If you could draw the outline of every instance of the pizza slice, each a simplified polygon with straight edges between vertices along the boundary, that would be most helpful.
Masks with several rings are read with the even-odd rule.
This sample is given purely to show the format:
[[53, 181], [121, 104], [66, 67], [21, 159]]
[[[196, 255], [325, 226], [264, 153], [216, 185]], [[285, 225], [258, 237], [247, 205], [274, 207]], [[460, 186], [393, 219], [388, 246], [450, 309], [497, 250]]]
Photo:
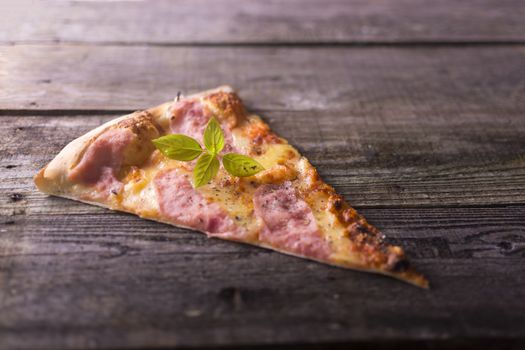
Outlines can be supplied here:
[[[68, 144], [54, 159], [35, 176], [35, 184], [42, 192], [134, 214], [144, 218], [203, 232], [208, 236], [251, 244], [284, 253], [342, 267], [388, 275], [422, 287], [428, 287], [428, 281], [410, 266], [401, 247], [387, 244], [383, 235], [352, 208], [333, 188], [322, 181], [314, 167], [285, 140], [279, 137], [257, 116], [247, 112], [236, 94], [228, 87], [220, 87], [158, 106], [115, 119], [91, 131]], [[185, 157], [162, 148], [162, 140], [175, 138], [185, 150]], [[236, 176], [230, 174], [235, 165], [241, 173]], [[197, 178], [195, 174], [202, 168], [206, 176]], [[215, 130], [208, 130], [214, 122]]]

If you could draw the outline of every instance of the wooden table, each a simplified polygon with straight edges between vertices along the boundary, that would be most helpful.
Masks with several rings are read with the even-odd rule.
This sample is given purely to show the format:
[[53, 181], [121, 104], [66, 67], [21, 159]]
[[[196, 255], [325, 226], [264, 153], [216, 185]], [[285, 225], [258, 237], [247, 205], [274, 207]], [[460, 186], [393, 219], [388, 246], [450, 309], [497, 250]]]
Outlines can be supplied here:
[[[525, 2], [519, 0], [458, 2], [451, 0], [421, 2], [416, 0], [332, 1], [209, 1], [107, 2], [59, 1], [50, 3], [19, 1], [1, 1], [0, 42], [0, 349], [142, 348], [280, 345], [293, 348], [305, 343], [325, 350], [326, 346], [365, 345], [369, 348], [524, 348], [525, 335]], [[414, 264], [430, 278], [432, 289], [425, 291], [387, 278], [330, 267], [239, 244], [210, 239], [200, 234], [67, 200], [45, 196], [35, 189], [31, 177], [69, 141], [118, 115], [167, 101], [179, 91], [189, 93], [227, 83], [235, 87], [250, 109], [260, 113], [277, 132], [295, 144], [318, 168], [322, 176], [395, 242], [405, 246]]]

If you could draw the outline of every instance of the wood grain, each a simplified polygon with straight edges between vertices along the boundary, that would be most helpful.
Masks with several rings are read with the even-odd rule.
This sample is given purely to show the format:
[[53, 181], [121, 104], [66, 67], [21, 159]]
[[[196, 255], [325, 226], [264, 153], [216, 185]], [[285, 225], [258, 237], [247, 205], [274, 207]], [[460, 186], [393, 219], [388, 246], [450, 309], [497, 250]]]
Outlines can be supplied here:
[[[316, 113], [269, 111], [267, 118], [274, 129], [296, 142], [305, 153], [321, 163], [319, 168], [326, 177], [344, 182], [338, 185], [354, 203], [353, 197], [363, 198], [361, 212], [387, 235], [391, 242], [404, 246], [413, 263], [431, 279], [432, 290], [423, 291], [388, 278], [334, 268], [235, 243], [206, 239], [204, 235], [64, 199], [48, 197], [35, 191], [30, 177], [69, 140], [115, 116], [3, 116], [0, 131], [2, 162], [0, 193], [0, 273], [2, 313], [0, 320], [0, 348], [45, 348], [202, 346], [323, 342], [391, 342], [396, 339], [421, 342], [470, 338], [482, 343], [501, 337], [504, 341], [521, 338], [525, 329], [525, 293], [525, 205], [502, 205], [515, 200], [523, 202], [522, 184], [524, 172], [519, 168], [515, 177], [512, 169], [497, 170], [492, 164], [501, 150], [510, 151], [521, 143], [522, 118], [506, 120], [486, 117], [462, 118], [461, 126], [420, 119], [408, 129], [406, 120], [337, 115], [319, 119]], [[424, 207], [417, 199], [399, 204], [393, 192], [371, 193], [373, 178], [359, 178], [365, 186], [357, 186], [354, 178], [373, 169], [384, 178], [403, 179], [409, 197], [418, 192], [408, 185], [416, 181], [409, 174], [431, 173], [432, 166], [422, 158], [435, 162], [446, 159], [459, 166], [487, 161], [485, 172], [471, 172], [475, 178], [492, 177], [481, 186], [475, 179], [426, 183], [425, 191], [475, 191], [463, 197], [473, 196], [481, 207]], [[393, 144], [388, 149], [410, 153], [399, 158], [387, 153], [380, 157], [367, 159], [369, 147], [358, 147], [369, 130], [374, 130], [373, 147], [389, 139]], [[358, 171], [352, 176], [333, 176], [342, 170], [338, 162], [322, 161], [334, 157]], [[442, 149], [421, 147], [421, 138], [433, 133], [436, 144], [449, 145]], [[477, 143], [470, 143], [474, 135], [486, 141], [482, 154], [478, 154]], [[413, 148], [402, 148], [395, 142], [404, 142], [406, 137], [416, 143]], [[349, 124], [356, 139], [342, 142]], [[405, 160], [409, 166], [402, 177], [398, 175], [403, 164], [392, 160]], [[514, 181], [506, 195], [500, 189], [506, 180]], [[498, 207], [486, 207], [491, 198], [497, 198]], [[502, 133], [506, 137], [492, 137], [488, 133]], [[461, 148], [453, 139], [460, 134]], [[436, 193], [436, 198], [447, 197], [442, 193]]]
[[[501, 114], [498, 118], [483, 114], [464, 114], [459, 120], [456, 116], [390, 117], [373, 115], [363, 116], [342, 113], [326, 114], [320, 119], [316, 112], [296, 112], [266, 111], [263, 116], [275, 131], [301, 150], [319, 170], [324, 179], [331, 184], [353, 204], [359, 207], [397, 207], [525, 204], [525, 117]], [[31, 198], [31, 206], [35, 209], [46, 205], [39, 196], [34, 197], [34, 188], [29, 179], [70, 141], [116, 116], [49, 116], [4, 116], [0, 128], [2, 162], [0, 176], [2, 187]]]
[[[324, 348], [337, 343], [339, 348], [424, 349], [462, 348], [521, 349], [525, 345], [525, 48], [525, 2], [518, 0], [433, 1], [401, 0], [255, 1], [216, 0], [142, 1], [7, 1], [0, 1], [0, 293], [0, 349], [152, 348], [284, 345], [288, 348]], [[240, 244], [206, 238], [201, 234], [37, 192], [31, 177], [69, 141], [123, 112], [146, 108], [171, 99], [179, 91], [190, 93], [223, 84], [233, 85], [247, 104], [313, 162], [323, 176], [394, 243], [405, 247], [412, 262], [430, 279], [432, 290], [424, 291], [388, 278], [331, 267]]]
[[[2, 213], [11, 210], [16, 214], [3, 216], [0, 226], [0, 270], [2, 313], [0, 320], [0, 344], [2, 348], [47, 348], [199, 346], [249, 344], [370, 341], [458, 339], [519, 339], [525, 330], [525, 306], [521, 301], [525, 296], [525, 205], [496, 208], [442, 208], [366, 209], [361, 211], [394, 241], [405, 246], [414, 264], [431, 278], [432, 290], [424, 291], [387, 278], [330, 267], [235, 243], [206, 239], [204, 235], [58, 198], [47, 198], [39, 194], [14, 200], [3, 187], [1, 197]], [[38, 197], [40, 205], [32, 204]]]
[[422, 2], [415, 0], [342, 1], [338, 0], [248, 1], [221, 0], [217, 1], [155, 1], [155, 5], [145, 1], [103, 2], [95, 1], [46, 1], [10, 0], [1, 2], [0, 12], [4, 14], [0, 23], [0, 42], [7, 43], [67, 42], [109, 44], [227, 44], [314, 44], [319, 43], [344, 44], [361, 43], [504, 42], [525, 42], [525, 4], [519, 0], [479, 0], [464, 2], [448, 0]]
[[495, 119], [502, 115], [524, 115], [525, 99], [521, 98], [525, 90], [525, 47], [405, 48], [232, 48], [104, 47], [64, 46], [17, 46], [0, 48], [0, 109], [132, 110], [150, 107], [171, 99], [180, 91], [187, 93], [208, 89], [223, 84], [229, 84], [236, 88], [250, 108], [261, 110], [291, 110], [318, 111], [322, 116], [335, 110], [357, 115], [410, 116], [415, 119], [428, 116], [458, 118], [465, 114], [481, 113], [493, 114]]

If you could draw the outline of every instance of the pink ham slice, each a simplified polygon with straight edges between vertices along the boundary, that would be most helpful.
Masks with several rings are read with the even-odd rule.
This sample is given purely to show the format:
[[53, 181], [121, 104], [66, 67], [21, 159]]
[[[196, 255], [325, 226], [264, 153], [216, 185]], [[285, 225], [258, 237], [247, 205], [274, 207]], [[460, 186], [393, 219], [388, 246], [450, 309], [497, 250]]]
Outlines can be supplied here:
[[[212, 115], [199, 100], [183, 100], [178, 102], [174, 102], [171, 108], [172, 116], [170, 122], [170, 128], [173, 134], [183, 134], [194, 138], [202, 144], [202, 137], [207, 124]], [[231, 135], [231, 130], [224, 125], [221, 125], [225, 139], [225, 143], [224, 152], [230, 152], [234, 151], [232, 133]]]
[[105, 196], [111, 193], [116, 194], [121, 191], [123, 184], [116, 178], [122, 164], [124, 150], [133, 140], [135, 136], [129, 129], [111, 129], [102, 134], [88, 147], [81, 160], [76, 167], [72, 169], [69, 175], [69, 180], [90, 185], [94, 185], [98, 192]]
[[263, 221], [264, 225], [259, 237], [259, 240], [272, 246], [279, 250], [317, 259], [322, 260], [326, 259], [330, 255], [331, 249], [329, 245], [322, 237], [314, 217], [311, 209], [304, 201], [297, 197], [295, 190], [290, 182], [286, 182], [280, 185], [264, 185], [257, 189], [254, 196], [255, 215]]
[[241, 239], [244, 233], [217, 203], [210, 203], [194, 189], [189, 181], [188, 176], [175, 169], [171, 169], [159, 173], [154, 180], [154, 184], [157, 196], [161, 214], [174, 224], [183, 226], [204, 232], [210, 236], [214, 236], [231, 239]]

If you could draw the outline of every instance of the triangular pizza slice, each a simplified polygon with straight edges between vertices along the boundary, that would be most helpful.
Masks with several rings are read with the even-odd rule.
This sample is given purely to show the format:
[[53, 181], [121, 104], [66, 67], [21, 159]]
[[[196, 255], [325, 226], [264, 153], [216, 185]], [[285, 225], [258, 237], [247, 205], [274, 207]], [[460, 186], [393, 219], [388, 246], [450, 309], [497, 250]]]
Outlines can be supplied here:
[[[68, 144], [54, 159], [34, 177], [38, 188], [45, 193], [135, 214], [141, 217], [203, 232], [212, 237], [252, 244], [288, 254], [346, 268], [385, 274], [422, 287], [428, 287], [428, 281], [410, 266], [401, 247], [387, 244], [383, 235], [343, 200], [333, 188], [322, 181], [314, 167], [285, 140], [277, 135], [257, 116], [246, 111], [237, 95], [227, 86], [183, 98], [179, 96], [175, 101], [115, 119], [91, 131]], [[195, 186], [194, 170], [199, 160], [184, 161], [172, 159], [158, 149], [153, 141], [168, 135], [184, 135], [203, 145], [203, 134], [212, 119], [216, 120], [223, 134], [224, 144], [216, 157], [224, 164], [209, 162], [217, 174], [201, 186]], [[250, 157], [265, 169], [253, 175], [240, 177], [231, 175], [225, 168], [224, 153], [234, 153]]]

